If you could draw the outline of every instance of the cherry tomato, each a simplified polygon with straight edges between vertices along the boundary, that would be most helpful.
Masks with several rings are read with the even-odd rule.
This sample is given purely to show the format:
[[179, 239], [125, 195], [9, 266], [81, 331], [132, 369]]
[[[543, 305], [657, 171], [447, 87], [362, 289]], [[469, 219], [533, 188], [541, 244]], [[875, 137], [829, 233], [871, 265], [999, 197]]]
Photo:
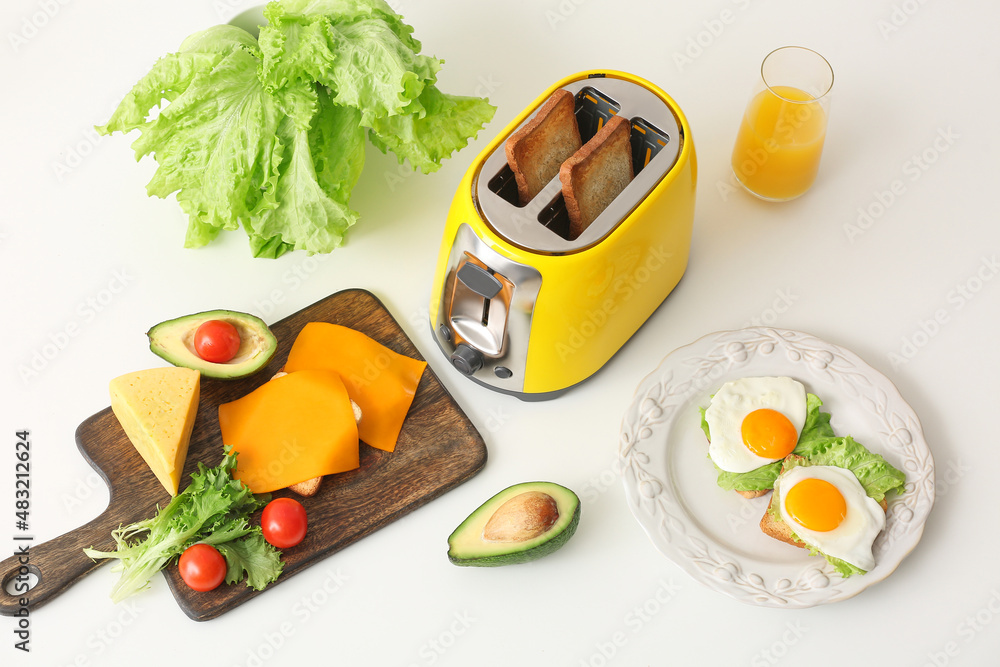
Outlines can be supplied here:
[[195, 333], [194, 340], [195, 351], [201, 359], [215, 363], [225, 363], [231, 360], [236, 354], [240, 346], [241, 341], [239, 333], [234, 325], [224, 320], [207, 320], [199, 326]]
[[227, 565], [225, 559], [216, 548], [208, 544], [199, 543], [187, 548], [182, 554], [179, 560], [179, 571], [183, 580], [191, 589], [201, 592], [211, 591], [220, 585], [225, 578], [227, 571]]
[[292, 547], [300, 543], [305, 537], [307, 530], [307, 516], [304, 507], [297, 501], [291, 498], [278, 498], [270, 502], [263, 510], [261, 521], [262, 530], [265, 540], [274, 546], [281, 549]]

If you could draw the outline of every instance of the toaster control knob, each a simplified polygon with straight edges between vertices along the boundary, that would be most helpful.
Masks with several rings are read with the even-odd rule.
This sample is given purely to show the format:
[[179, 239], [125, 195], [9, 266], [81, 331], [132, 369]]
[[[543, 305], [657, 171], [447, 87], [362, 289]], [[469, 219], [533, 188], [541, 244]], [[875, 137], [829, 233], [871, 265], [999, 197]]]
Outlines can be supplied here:
[[472, 375], [482, 367], [483, 363], [483, 357], [480, 352], [464, 343], [460, 343], [451, 356], [451, 361], [457, 370], [466, 375]]

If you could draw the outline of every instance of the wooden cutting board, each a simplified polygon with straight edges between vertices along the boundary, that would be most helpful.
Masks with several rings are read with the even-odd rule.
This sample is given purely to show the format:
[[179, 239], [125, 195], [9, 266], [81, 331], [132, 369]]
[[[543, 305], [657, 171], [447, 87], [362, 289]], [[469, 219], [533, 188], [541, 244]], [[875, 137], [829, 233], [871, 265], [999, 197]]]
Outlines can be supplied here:
[[[325, 477], [317, 495], [304, 499], [282, 490], [272, 495], [298, 497], [307, 510], [310, 531], [302, 543], [283, 552], [284, 570], [278, 580], [263, 591], [255, 591], [244, 584], [224, 585], [209, 593], [194, 592], [183, 583], [174, 565], [164, 570], [170, 590], [187, 616], [199, 621], [214, 618], [270, 589], [288, 578], [432, 500], [475, 475], [486, 463], [487, 451], [482, 437], [428, 366], [424, 372], [394, 452], [388, 453], [361, 444], [360, 469]], [[81, 550], [87, 546], [110, 551], [114, 546], [111, 530], [154, 515], [157, 505], [163, 506], [171, 499], [127, 438], [109, 406], [86, 420], [77, 428], [76, 439], [81, 453], [110, 486], [110, 501], [105, 511], [91, 522], [50, 541], [31, 546], [28, 568], [39, 580], [28, 594], [30, 610], [37, 609], [104, 562], [92, 562]], [[295, 337], [306, 323], [318, 320], [355, 328], [397, 352], [421, 360], [421, 355], [380, 301], [368, 291], [354, 289], [338, 292], [270, 326], [278, 340], [278, 349], [266, 368], [252, 377], [231, 381], [203, 378], [199, 409], [180, 488], [186, 487], [199, 461], [209, 466], [218, 465], [223, 454], [217, 405], [239, 398], [261, 385], [283, 366]], [[19, 608], [18, 597], [0, 589], [0, 614], [13, 615]], [[18, 572], [17, 558], [0, 561], [0, 579], [5, 583]]]

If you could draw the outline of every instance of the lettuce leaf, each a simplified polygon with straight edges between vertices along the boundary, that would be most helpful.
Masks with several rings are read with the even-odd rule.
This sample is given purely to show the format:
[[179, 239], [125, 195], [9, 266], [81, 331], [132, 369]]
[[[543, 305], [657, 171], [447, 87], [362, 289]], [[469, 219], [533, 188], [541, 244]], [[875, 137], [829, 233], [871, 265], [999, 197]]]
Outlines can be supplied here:
[[434, 84], [426, 86], [415, 102], [422, 108], [420, 112], [375, 119], [371, 122], [369, 136], [371, 143], [385, 153], [387, 149], [395, 153], [401, 165], [407, 159], [413, 168], [428, 174], [440, 168], [442, 160], [466, 146], [469, 137], [475, 136], [479, 129], [492, 118], [496, 108], [479, 98], [455, 96], [442, 93]]
[[[264, 91], [256, 75], [259, 59], [245, 48], [246, 40], [238, 37], [240, 30], [226, 26], [211, 30], [216, 36], [200, 34], [197, 43], [212, 44], [218, 51], [203, 55], [213, 66], [196, 72], [188, 57], [192, 54], [183, 52], [157, 66], [135, 86], [100, 132], [123, 131], [138, 127], [142, 135], [132, 144], [138, 158], [154, 153], [159, 166], [147, 187], [149, 195], [165, 198], [176, 191], [177, 201], [190, 218], [185, 247], [199, 247], [209, 242], [223, 229], [237, 229], [260, 203], [267, 174], [263, 166], [270, 163], [276, 149], [276, 135], [280, 114], [273, 98]], [[154, 90], [166, 91], [172, 99], [154, 118], [147, 118], [155, 97]]]
[[[820, 410], [823, 403], [815, 394], [806, 393], [807, 415], [796, 446], [792, 453], [804, 456], [812, 449], [815, 442], [836, 436], [830, 424], [831, 415]], [[779, 460], [745, 473], [735, 473], [723, 471], [716, 466], [718, 473], [717, 484], [725, 490], [754, 491], [771, 489], [783, 463]], [[701, 407], [701, 428], [710, 440], [709, 428], [704, 416], [706, 410]]]
[[434, 86], [442, 61], [419, 53], [421, 45], [412, 35], [412, 28], [382, 0], [283, 0], [267, 4], [259, 39], [234, 26], [216, 26], [186, 38], [178, 52], [161, 58], [125, 97], [99, 133], [141, 131], [133, 146], [137, 160], [151, 154], [159, 165], [146, 190], [151, 196], [166, 197], [173, 194], [188, 217], [185, 247], [202, 247], [224, 230], [245, 229], [253, 256], [275, 258], [290, 250], [326, 253], [341, 245], [347, 230], [360, 216], [349, 207], [350, 196], [363, 168], [366, 135], [382, 151], [390, 150], [426, 173], [439, 169], [442, 160], [467, 144], [492, 117], [495, 110], [485, 99], [449, 96]]
[[879, 502], [883, 501], [887, 493], [891, 491], [902, 492], [905, 484], [905, 474], [891, 465], [880, 455], [872, 452], [850, 436], [842, 437], [822, 438], [808, 442], [801, 452], [794, 452], [807, 458], [810, 464], [835, 466], [851, 470], [859, 480], [868, 496]]
[[[784, 461], [784, 471], [799, 466], [825, 465], [850, 469], [858, 479], [868, 496], [879, 502], [883, 500], [887, 491], [892, 490], [902, 491], [905, 481], [905, 474], [889, 464], [880, 455], [869, 452], [864, 446], [848, 436], [841, 438], [828, 438], [813, 442], [814, 448], [807, 458], [790, 458]], [[843, 560], [829, 555], [809, 545], [805, 545], [811, 555], [819, 555], [825, 558], [842, 577], [846, 578], [856, 574], [865, 574], [867, 571]], [[771, 501], [767, 511], [778, 520], [783, 520], [777, 509], [777, 502]], [[801, 542], [793, 530], [792, 535]]]

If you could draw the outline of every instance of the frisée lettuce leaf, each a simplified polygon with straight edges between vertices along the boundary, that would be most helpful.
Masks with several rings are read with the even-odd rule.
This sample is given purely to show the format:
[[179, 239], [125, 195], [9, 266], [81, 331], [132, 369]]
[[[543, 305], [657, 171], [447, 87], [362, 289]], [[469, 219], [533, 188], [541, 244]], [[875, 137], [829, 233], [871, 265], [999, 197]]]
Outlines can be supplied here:
[[250, 516], [270, 499], [268, 495], [255, 496], [246, 486], [231, 476], [236, 467], [236, 455], [227, 452], [220, 464], [212, 469], [198, 463], [198, 471], [191, 475], [191, 483], [152, 518], [116, 529], [112, 533], [117, 549], [107, 552], [90, 548], [83, 551], [91, 559], [117, 559], [115, 569], [122, 573], [113, 587], [111, 597], [116, 603], [146, 588], [152, 576], [176, 559], [191, 545], [202, 542], [215, 546], [226, 559], [228, 568], [226, 583], [233, 583], [242, 580], [245, 572], [249, 586], [260, 589], [277, 579], [283, 567], [279, 552], [263, 539], [260, 526], [251, 526]]

